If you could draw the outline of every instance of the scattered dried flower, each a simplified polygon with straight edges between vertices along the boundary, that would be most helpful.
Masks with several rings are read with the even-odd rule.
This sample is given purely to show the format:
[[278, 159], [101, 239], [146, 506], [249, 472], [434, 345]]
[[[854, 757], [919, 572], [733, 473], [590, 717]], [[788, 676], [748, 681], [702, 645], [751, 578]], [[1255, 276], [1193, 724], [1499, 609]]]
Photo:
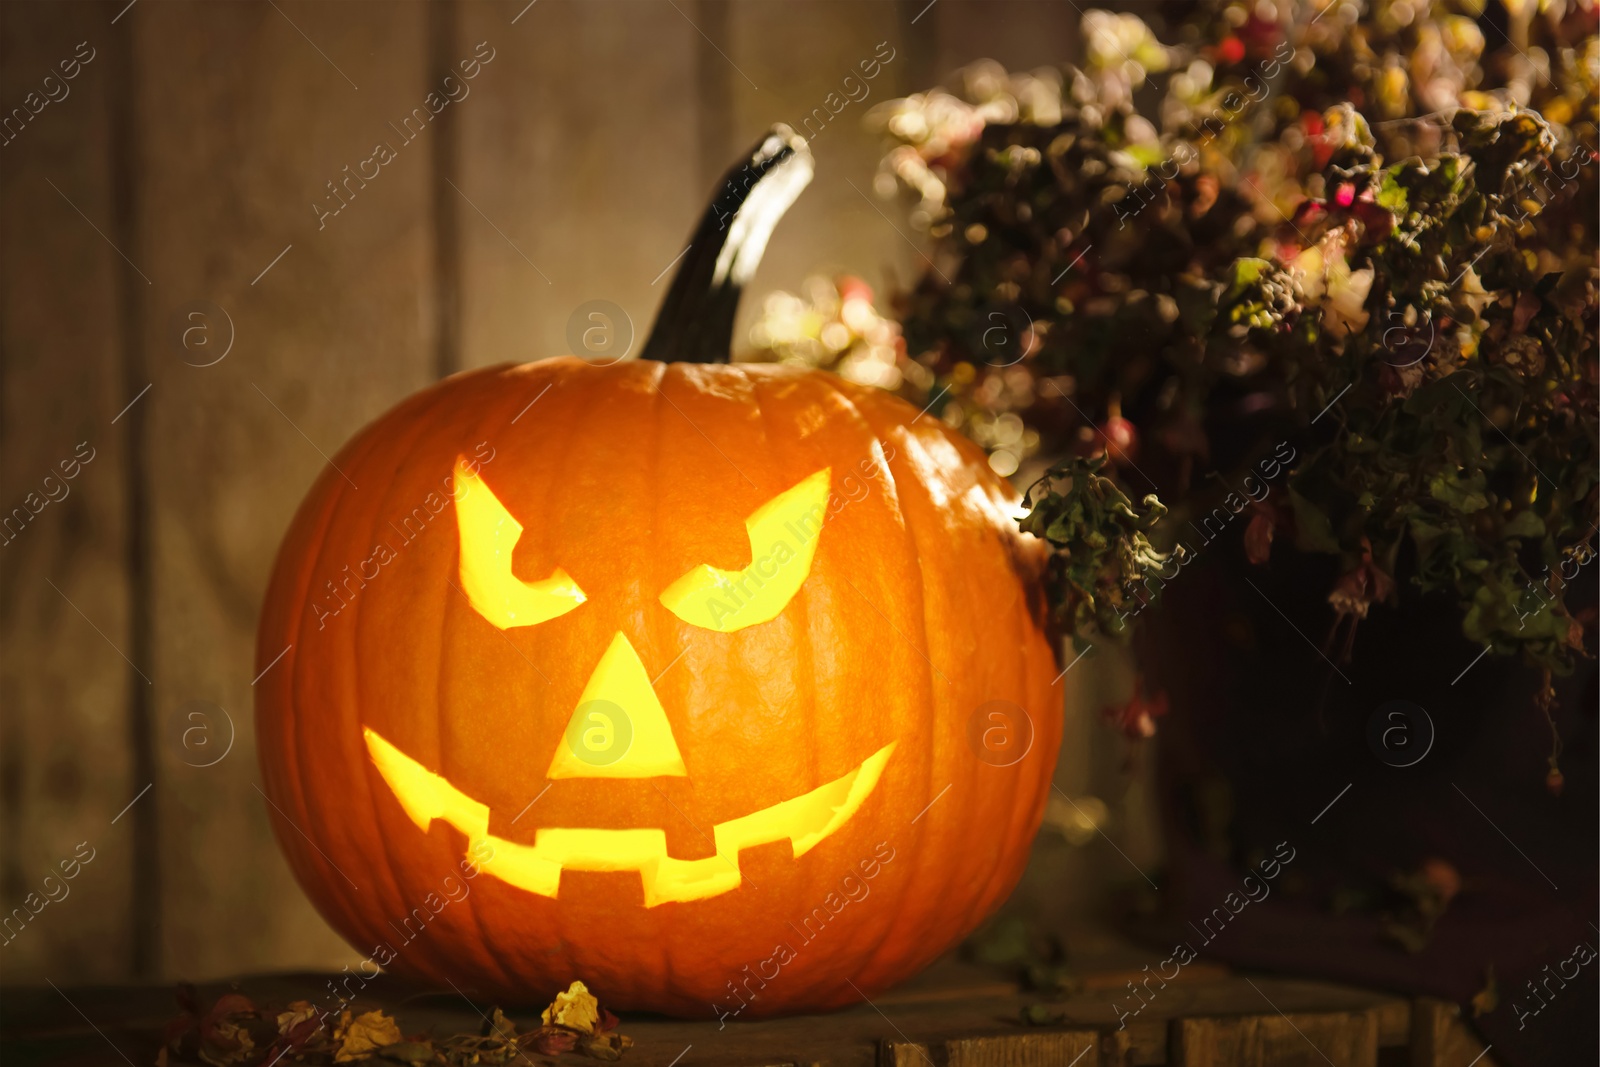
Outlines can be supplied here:
[[554, 1001], [542, 1014], [542, 1021], [547, 1026], [560, 1026], [583, 1033], [592, 1033], [599, 1018], [599, 1008], [598, 1001], [581, 981], [573, 981], [567, 991], [557, 994]]
[[350, 1062], [363, 1058], [370, 1053], [401, 1041], [403, 1036], [394, 1020], [380, 1011], [369, 1011], [353, 1018], [350, 1012], [346, 1011], [341, 1014], [341, 1018], [334, 1035], [338, 1046], [334, 1059], [336, 1063]]

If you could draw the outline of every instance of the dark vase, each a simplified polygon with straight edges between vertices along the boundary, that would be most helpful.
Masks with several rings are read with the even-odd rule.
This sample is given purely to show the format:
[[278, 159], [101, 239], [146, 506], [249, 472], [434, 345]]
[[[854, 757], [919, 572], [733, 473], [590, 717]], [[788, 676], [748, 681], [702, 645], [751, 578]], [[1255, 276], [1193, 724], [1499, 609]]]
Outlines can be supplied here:
[[[1147, 611], [1137, 651], [1148, 687], [1169, 693], [1172, 711], [1161, 723], [1158, 778], [1171, 875], [1159, 937], [1189, 944], [1203, 959], [1469, 1003], [1494, 978], [1498, 1005], [1470, 1018], [1504, 1065], [1594, 1062], [1599, 932], [1591, 925], [1597, 893], [1596, 670], [1592, 659], [1555, 685], [1565, 784], [1557, 796], [1546, 786], [1552, 731], [1534, 701], [1539, 672], [1488, 655], [1464, 638], [1452, 603], [1419, 595], [1401, 576], [1398, 607], [1376, 606], [1359, 626], [1348, 663], [1326, 647], [1335, 616], [1326, 599], [1338, 562], [1277, 545], [1270, 566], [1249, 565], [1232, 529], [1204, 546]], [[1430, 928], [1397, 880], [1437, 858], [1459, 873], [1460, 890]], [[1259, 864], [1276, 854], [1293, 854], [1267, 881]], [[1579, 577], [1592, 604], [1593, 574]]]

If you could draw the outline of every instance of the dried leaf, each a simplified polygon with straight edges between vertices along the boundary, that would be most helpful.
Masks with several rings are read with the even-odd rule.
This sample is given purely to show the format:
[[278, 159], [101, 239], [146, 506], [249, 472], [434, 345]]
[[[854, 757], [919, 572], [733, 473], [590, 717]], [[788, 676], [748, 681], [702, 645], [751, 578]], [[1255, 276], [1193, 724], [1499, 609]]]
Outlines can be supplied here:
[[220, 1019], [227, 1015], [240, 1014], [255, 1014], [256, 1010], [253, 1001], [241, 994], [235, 993], [229, 993], [220, 996], [206, 1016], [208, 1021]]
[[527, 1044], [542, 1054], [554, 1055], [573, 1050], [578, 1041], [579, 1034], [572, 1030], [553, 1026], [546, 1026], [532, 1033], [531, 1039], [525, 1039]]
[[412, 1041], [403, 1041], [383, 1047], [375, 1055], [379, 1058], [386, 1061], [408, 1064], [419, 1065], [433, 1063], [436, 1057], [434, 1046], [430, 1042]]
[[279, 1033], [285, 1035], [296, 1029], [299, 1025], [309, 1019], [315, 1018], [318, 1013], [315, 1007], [309, 1001], [298, 1000], [290, 1003], [285, 1011], [277, 1014], [276, 1021]]
[[199, 1056], [202, 1061], [215, 1067], [230, 1067], [234, 1065], [247, 1063], [252, 1057], [255, 1045], [253, 1040], [243, 1026], [231, 1021], [221, 1021], [214, 1024], [199, 1047]]
[[[588, 1032], [557, 1022], [525, 1033], [498, 1007], [492, 1009], [480, 1032], [405, 1038], [395, 1020], [377, 1009], [358, 1015], [345, 1010], [333, 1025], [310, 1001], [296, 1000], [283, 1007], [257, 1009], [249, 999], [235, 993], [220, 999], [202, 1018], [186, 1009], [167, 1026], [167, 1037], [157, 1055], [157, 1067], [204, 1064], [208, 1067], [267, 1067], [274, 1064], [404, 1064], [412, 1067], [541, 1066], [530, 1053], [556, 1056], [569, 1051], [607, 1061], [616, 1061], [634, 1042], [616, 1031], [618, 1016], [600, 1007], [580, 982], [576, 983], [550, 1008], [551, 1016], [590, 1024]], [[199, 1006], [191, 991], [187, 999], [180, 993], [180, 1006]]]
[[518, 1029], [497, 1005], [492, 1009], [490, 1017], [486, 1022], [483, 1031], [484, 1036], [497, 1038], [501, 1040], [515, 1042], [518, 1037]]
[[581, 1040], [576, 1050], [583, 1054], [600, 1060], [613, 1061], [620, 1059], [624, 1051], [632, 1045], [632, 1039], [610, 1031], [609, 1033], [597, 1033]]
[[581, 981], [574, 981], [566, 992], [558, 993], [554, 1001], [542, 1014], [541, 1019], [546, 1026], [555, 1025], [565, 1027], [584, 1033], [592, 1033], [599, 1018], [598, 1002]]
[[321, 1019], [317, 1017], [301, 1020], [280, 1037], [273, 1047], [276, 1050], [285, 1050], [300, 1051], [313, 1044], [314, 1038], [319, 1045], [327, 1045], [330, 1037], [323, 1027]]
[[377, 1050], [400, 1042], [403, 1036], [394, 1020], [380, 1011], [370, 1011], [351, 1019], [349, 1011], [343, 1013], [335, 1035], [338, 1048], [334, 1058], [336, 1063], [350, 1062], [361, 1058]]
[[255, 1008], [252, 1000], [240, 994], [230, 993], [221, 996], [198, 1024], [200, 1056], [208, 1062], [238, 1062], [225, 1057], [234, 1056], [241, 1045], [254, 1044], [240, 1024], [242, 1019], [254, 1016]]

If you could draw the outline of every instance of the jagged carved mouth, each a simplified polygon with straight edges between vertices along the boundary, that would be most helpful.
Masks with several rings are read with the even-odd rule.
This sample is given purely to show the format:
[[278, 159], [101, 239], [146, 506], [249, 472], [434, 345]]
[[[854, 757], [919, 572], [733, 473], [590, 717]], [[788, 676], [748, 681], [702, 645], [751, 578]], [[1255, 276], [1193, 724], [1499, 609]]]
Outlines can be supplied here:
[[871, 794], [895, 748], [891, 741], [845, 775], [801, 795], [712, 827], [715, 855], [689, 861], [669, 856], [663, 829], [540, 828], [530, 847], [488, 833], [490, 809], [402, 752], [371, 728], [363, 728], [367, 747], [380, 773], [409, 818], [425, 833], [436, 818], [444, 821], [468, 837], [468, 851], [482, 870], [514, 887], [549, 898], [558, 897], [562, 870], [640, 873], [645, 907], [710, 898], [737, 888], [742, 881], [738, 855], [742, 849], [787, 840], [798, 858], [845, 825]]

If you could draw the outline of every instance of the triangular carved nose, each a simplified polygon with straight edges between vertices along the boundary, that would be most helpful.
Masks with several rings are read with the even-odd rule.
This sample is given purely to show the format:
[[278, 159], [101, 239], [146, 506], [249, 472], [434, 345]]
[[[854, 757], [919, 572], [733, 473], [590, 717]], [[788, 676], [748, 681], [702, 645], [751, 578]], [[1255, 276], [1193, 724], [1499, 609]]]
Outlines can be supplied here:
[[573, 712], [547, 772], [547, 778], [639, 778], [688, 775], [668, 720], [639, 656], [624, 634], [618, 632], [594, 669]]

